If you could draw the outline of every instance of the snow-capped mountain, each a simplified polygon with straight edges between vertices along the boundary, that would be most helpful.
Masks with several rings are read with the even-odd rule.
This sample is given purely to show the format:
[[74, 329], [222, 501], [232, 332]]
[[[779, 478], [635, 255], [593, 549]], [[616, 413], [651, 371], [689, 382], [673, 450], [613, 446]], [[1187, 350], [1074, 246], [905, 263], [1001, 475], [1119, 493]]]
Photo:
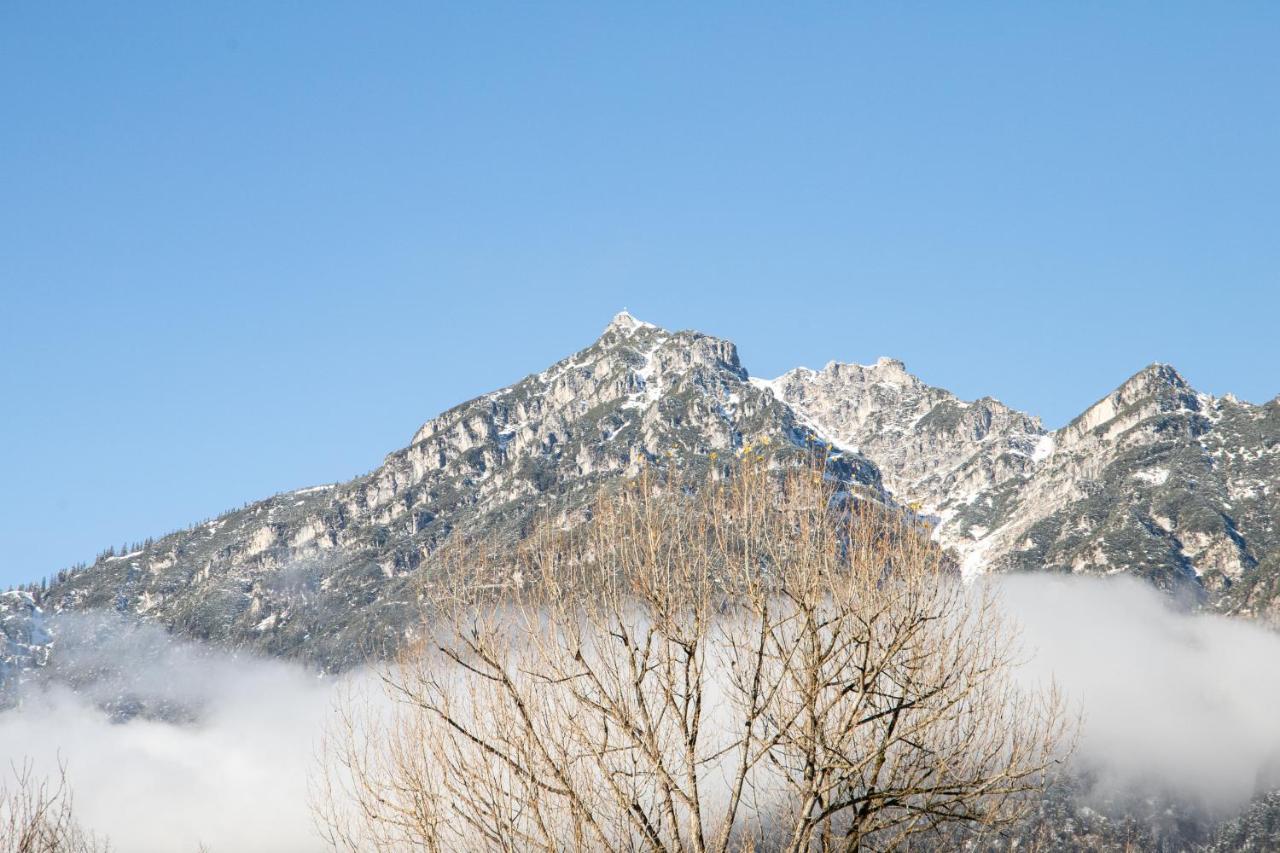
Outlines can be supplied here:
[[1046, 432], [1037, 420], [988, 398], [969, 403], [919, 381], [895, 361], [883, 359], [872, 366], [831, 364], [819, 372], [799, 368], [771, 382], [757, 382], [789, 405], [803, 423], [841, 447], [862, 452], [878, 466], [889, 493], [935, 521], [938, 540], [959, 552], [965, 572], [1011, 570], [1139, 574], [1164, 588], [1233, 612], [1280, 622], [1280, 398], [1260, 406], [1196, 392], [1172, 367], [1157, 364], [1142, 370], [1060, 430]]
[[831, 362], [820, 372], [801, 367], [771, 381], [754, 380], [794, 410], [798, 418], [836, 446], [865, 453], [877, 466], [892, 497], [936, 522], [939, 537], [949, 544], [964, 546], [965, 539], [950, 536], [954, 526], [947, 522], [961, 509], [994, 487], [1029, 474], [1048, 451], [1052, 441], [1037, 419], [1016, 411], [991, 398], [965, 403], [946, 390], [929, 386], [907, 372], [901, 361], [884, 358], [869, 366]]
[[599, 489], [650, 465], [707, 466], [749, 444], [768, 444], [780, 456], [829, 451], [833, 475], [928, 520], [969, 572], [1019, 569], [1106, 573], [1129, 570], [1220, 609], [1280, 621], [1280, 398], [1261, 406], [1196, 393], [1171, 367], [1147, 367], [1063, 429], [1048, 433], [1036, 419], [989, 398], [968, 402], [921, 382], [893, 359], [867, 366], [832, 363], [819, 372], [801, 368], [769, 382], [749, 377], [732, 342], [695, 332], [663, 330], [622, 312], [592, 345], [540, 372], [432, 418], [373, 472], [349, 482], [280, 494], [62, 576], [39, 599], [45, 611], [109, 608], [158, 623], [178, 633], [340, 667], [396, 639], [416, 612], [420, 584], [430, 584], [430, 556], [449, 536], [520, 537], [537, 514], [574, 518]]
[[[52, 610], [111, 608], [157, 621], [183, 635], [314, 660], [337, 668], [398, 639], [400, 629], [416, 615], [421, 582], [430, 583], [428, 559], [446, 537], [462, 535], [512, 539], [522, 535], [535, 515], [575, 516], [605, 484], [637, 472], [642, 464], [704, 466], [751, 443], [768, 444], [776, 455], [811, 453], [817, 438], [778, 398], [751, 383], [731, 342], [694, 332], [669, 332], [621, 313], [594, 344], [539, 373], [454, 408], [424, 423], [406, 447], [389, 454], [375, 471], [349, 482], [277, 495], [151, 543], [134, 553], [108, 556], [52, 585], [42, 600]], [[835, 474], [879, 494], [879, 474], [872, 462], [855, 453], [836, 453], [829, 461]]]

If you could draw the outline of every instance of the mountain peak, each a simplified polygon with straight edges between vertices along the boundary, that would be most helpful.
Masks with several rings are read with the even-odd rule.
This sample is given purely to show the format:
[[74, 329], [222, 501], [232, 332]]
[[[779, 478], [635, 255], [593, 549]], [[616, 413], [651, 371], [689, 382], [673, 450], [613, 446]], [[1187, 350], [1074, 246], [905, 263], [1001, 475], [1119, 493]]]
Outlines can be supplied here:
[[1153, 363], [1134, 374], [1063, 428], [1064, 443], [1070, 443], [1107, 424], [1108, 435], [1131, 427], [1138, 421], [1157, 412], [1169, 412], [1178, 410], [1199, 411], [1202, 404], [1197, 391], [1169, 364]]
[[655, 325], [638, 319], [624, 308], [614, 316], [606, 328], [604, 333], [615, 332], [623, 334], [628, 334], [641, 329], [657, 329]]
[[1172, 365], [1157, 362], [1151, 364], [1134, 374], [1117, 388], [1116, 394], [1123, 398], [1146, 396], [1152, 393], [1172, 390], [1176, 392], [1194, 392], [1193, 388], [1178, 372]]
[[884, 370], [890, 370], [906, 372], [905, 364], [902, 360], [886, 356], [880, 356], [875, 362], [874, 367]]
[[1190, 385], [1170, 363], [1155, 362], [1142, 369], [1137, 375], [1157, 378], [1168, 383], [1189, 388]]

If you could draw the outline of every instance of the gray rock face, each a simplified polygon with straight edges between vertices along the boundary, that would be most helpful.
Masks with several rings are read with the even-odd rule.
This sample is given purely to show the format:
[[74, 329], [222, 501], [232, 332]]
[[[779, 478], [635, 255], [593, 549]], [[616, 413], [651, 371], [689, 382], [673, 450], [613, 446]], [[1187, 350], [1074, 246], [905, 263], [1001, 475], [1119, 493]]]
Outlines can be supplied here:
[[52, 637], [45, 624], [43, 610], [36, 604], [33, 594], [24, 591], [13, 590], [0, 593], [0, 708], [4, 707], [11, 689], [24, 671], [43, 666], [47, 663], [52, 641]]
[[664, 330], [620, 313], [594, 344], [541, 372], [450, 410], [423, 424], [406, 447], [390, 454], [375, 471], [349, 482], [277, 495], [64, 576], [41, 597], [40, 606], [57, 612], [107, 608], [161, 625], [179, 634], [342, 667], [397, 641], [418, 611], [420, 586], [430, 582], [430, 557], [445, 539], [461, 534], [516, 540], [538, 515], [578, 518], [596, 493], [647, 465], [701, 468], [752, 443], [769, 442], [779, 463], [830, 444], [832, 473], [929, 520], [940, 542], [955, 549], [966, 571], [1039, 570], [1097, 573], [1129, 571], [1224, 611], [1280, 621], [1280, 400], [1260, 406], [1198, 394], [1169, 366], [1144, 369], [1063, 429], [1048, 433], [1034, 418], [988, 398], [968, 403], [916, 379], [897, 361], [795, 370], [771, 382], [748, 377], [731, 342], [697, 333]]

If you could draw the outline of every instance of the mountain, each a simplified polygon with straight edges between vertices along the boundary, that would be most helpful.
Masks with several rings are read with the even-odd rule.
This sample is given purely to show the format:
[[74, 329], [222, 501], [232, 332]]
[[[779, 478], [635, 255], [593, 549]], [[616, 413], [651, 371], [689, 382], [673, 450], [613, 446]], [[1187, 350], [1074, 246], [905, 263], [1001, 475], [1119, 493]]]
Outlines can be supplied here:
[[1132, 572], [1205, 607], [1280, 622], [1280, 398], [1262, 406], [1197, 393], [1171, 367], [1155, 365], [1138, 373], [1062, 429], [1047, 432], [1038, 420], [989, 398], [966, 402], [909, 374], [900, 361], [883, 359], [870, 366], [831, 363], [819, 372], [800, 367], [772, 381], [749, 377], [732, 342], [695, 332], [663, 330], [622, 312], [590, 346], [543, 371], [433, 417], [374, 471], [349, 482], [283, 493], [149, 543], [133, 553], [105, 556], [81, 571], [65, 572], [38, 599], [44, 612], [110, 609], [157, 623], [179, 634], [342, 668], [372, 647], [395, 642], [416, 612], [421, 588], [431, 583], [429, 557], [447, 538], [461, 535], [516, 539], [542, 514], [573, 520], [600, 489], [649, 465], [702, 468], [751, 444], [769, 444], [772, 453], [799, 458], [816, 446], [829, 453], [832, 475], [925, 519], [967, 572], [1031, 570], [1090, 573]]
[[1170, 366], [1154, 365], [1135, 375], [1052, 436], [1052, 449], [1027, 478], [1005, 484], [957, 514], [952, 523], [960, 530], [983, 534], [973, 547], [988, 568], [1050, 570], [1099, 573], [1134, 572], [1167, 589], [1209, 602], [1226, 611], [1280, 620], [1280, 602], [1276, 598], [1276, 563], [1280, 549], [1280, 399], [1262, 406], [1198, 393]]
[[871, 366], [831, 362], [820, 372], [801, 367], [771, 381], [755, 380], [758, 387], [766, 388], [795, 412], [801, 421], [840, 448], [864, 452], [880, 469], [885, 485], [897, 501], [932, 516], [941, 539], [949, 545], [965, 545], [965, 539], [950, 536], [952, 526], [944, 522], [991, 488], [1027, 476], [1048, 450], [1051, 440], [1037, 419], [1016, 411], [989, 397], [973, 402], [962, 401], [949, 391], [929, 386], [907, 372], [901, 361], [883, 358]]
[[[603, 486], [639, 471], [642, 464], [704, 466], [751, 443], [769, 443], [780, 455], [808, 453], [818, 439], [785, 404], [750, 382], [732, 342], [693, 332], [668, 332], [624, 313], [617, 315], [594, 344], [541, 372], [456, 407], [423, 424], [406, 447], [389, 454], [378, 469], [350, 482], [281, 494], [153, 542], [133, 553], [107, 556], [54, 584], [42, 597], [42, 606], [56, 611], [110, 608], [156, 621], [182, 635], [279, 655], [303, 657], [337, 669], [397, 637], [418, 611], [424, 563], [446, 537], [461, 535], [514, 540], [540, 515], [574, 518]], [[830, 460], [834, 474], [878, 493], [881, 487], [876, 466], [857, 453], [842, 453]]]
[[770, 382], [757, 382], [790, 406], [801, 421], [843, 449], [862, 452], [879, 467], [888, 492], [935, 522], [938, 540], [959, 552], [966, 572], [1018, 570], [1108, 574], [1126, 572], [1141, 575], [1163, 589], [1228, 612], [1280, 621], [1280, 397], [1262, 406], [1198, 393], [1171, 366], [1155, 364], [1137, 373], [1062, 429], [1047, 433], [1036, 420], [989, 398], [966, 403], [907, 374], [900, 362], [884, 359], [869, 367], [831, 363], [819, 373], [801, 368]]

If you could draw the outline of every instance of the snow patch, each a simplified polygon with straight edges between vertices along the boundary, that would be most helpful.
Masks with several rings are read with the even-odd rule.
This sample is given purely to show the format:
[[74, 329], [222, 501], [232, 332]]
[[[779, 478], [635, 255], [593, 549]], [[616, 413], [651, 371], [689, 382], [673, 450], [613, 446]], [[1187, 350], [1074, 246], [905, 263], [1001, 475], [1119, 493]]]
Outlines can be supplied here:
[[640, 329], [658, 329], [656, 325], [640, 320], [632, 315], [625, 309], [615, 315], [606, 330], [607, 331], [633, 332]]
[[983, 573], [987, 562], [987, 554], [995, 543], [995, 537], [987, 537], [969, 546], [960, 549], [962, 557], [960, 568], [962, 579], [967, 581]]
[[1164, 468], [1154, 468], [1136, 472], [1131, 475], [1133, 479], [1153, 485], [1161, 485], [1167, 481], [1170, 475], [1169, 470]]
[[656, 366], [656, 354], [666, 341], [660, 340], [642, 354], [644, 365], [634, 371], [634, 376], [640, 386], [640, 390], [628, 395], [628, 399], [620, 406], [625, 410], [644, 408], [658, 400], [661, 395], [661, 385], [655, 381]]

